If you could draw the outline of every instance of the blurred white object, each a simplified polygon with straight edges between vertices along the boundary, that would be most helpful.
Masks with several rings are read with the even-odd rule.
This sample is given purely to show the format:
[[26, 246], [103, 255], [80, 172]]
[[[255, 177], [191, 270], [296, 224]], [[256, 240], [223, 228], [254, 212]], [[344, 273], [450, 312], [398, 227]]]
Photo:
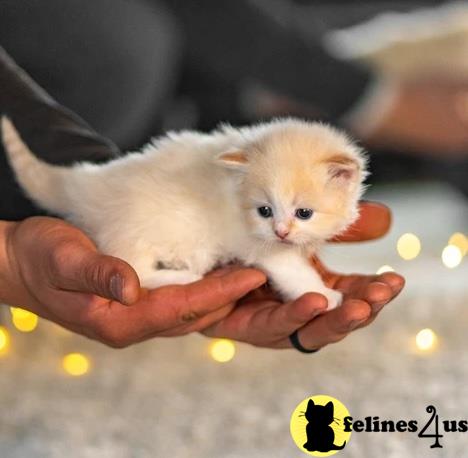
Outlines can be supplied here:
[[330, 32], [325, 37], [325, 46], [334, 56], [342, 59], [359, 61], [370, 66], [379, 73], [388, 77], [407, 78], [425, 76], [468, 78], [468, 3], [455, 2], [438, 8], [421, 9], [408, 13], [389, 12], [381, 14], [367, 22], [348, 28]]

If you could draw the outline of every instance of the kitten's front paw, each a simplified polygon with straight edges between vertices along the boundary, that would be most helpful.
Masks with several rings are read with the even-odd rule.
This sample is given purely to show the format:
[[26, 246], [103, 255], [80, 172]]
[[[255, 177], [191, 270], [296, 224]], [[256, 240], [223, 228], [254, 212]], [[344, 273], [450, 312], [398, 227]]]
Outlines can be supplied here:
[[317, 292], [325, 296], [328, 302], [327, 311], [334, 309], [341, 305], [343, 296], [341, 292], [330, 288], [322, 287], [314, 290], [310, 289], [299, 289], [294, 290], [282, 291], [281, 292], [283, 299], [288, 301], [292, 301], [296, 300], [304, 294], [311, 292]]
[[333, 289], [327, 288], [327, 289], [320, 293], [322, 294], [326, 297], [328, 302], [327, 311], [332, 310], [336, 308], [341, 305], [343, 297], [342, 293], [338, 291]]

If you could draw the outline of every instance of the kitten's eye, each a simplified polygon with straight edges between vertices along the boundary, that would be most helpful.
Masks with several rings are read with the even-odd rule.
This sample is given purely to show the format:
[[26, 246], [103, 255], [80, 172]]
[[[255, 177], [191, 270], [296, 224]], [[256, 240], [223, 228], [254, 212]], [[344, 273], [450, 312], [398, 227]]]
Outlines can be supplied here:
[[305, 208], [299, 208], [301, 209], [297, 209], [295, 213], [296, 217], [303, 220], [306, 220], [311, 218], [313, 214], [313, 210]]
[[268, 218], [272, 217], [273, 213], [272, 208], [267, 206], [257, 207], [258, 214], [264, 218]]

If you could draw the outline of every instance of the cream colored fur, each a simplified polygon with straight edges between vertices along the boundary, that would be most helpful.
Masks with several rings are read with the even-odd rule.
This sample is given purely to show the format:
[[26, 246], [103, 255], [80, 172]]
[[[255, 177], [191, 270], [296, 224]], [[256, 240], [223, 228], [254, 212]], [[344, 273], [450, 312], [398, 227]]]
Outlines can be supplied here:
[[[279, 292], [289, 301], [313, 290], [327, 296], [330, 309], [340, 304], [341, 294], [326, 287], [307, 259], [325, 241], [345, 229], [357, 216], [357, 203], [362, 191], [365, 164], [360, 151], [345, 135], [326, 125], [289, 119], [238, 129], [226, 126], [209, 134], [190, 132], [171, 133], [147, 145], [141, 152], [133, 153], [101, 165], [78, 163], [71, 167], [52, 166], [38, 160], [22, 140], [14, 126], [7, 118], [2, 118], [3, 141], [18, 181], [29, 197], [42, 207], [63, 216], [88, 233], [102, 251], [126, 260], [135, 268], [143, 286], [153, 288], [168, 284], [182, 284], [196, 281], [216, 266], [235, 260], [264, 269]], [[312, 209], [314, 214], [307, 221], [297, 218], [297, 208]], [[260, 217], [258, 207], [269, 206], [274, 214], [269, 218]]]

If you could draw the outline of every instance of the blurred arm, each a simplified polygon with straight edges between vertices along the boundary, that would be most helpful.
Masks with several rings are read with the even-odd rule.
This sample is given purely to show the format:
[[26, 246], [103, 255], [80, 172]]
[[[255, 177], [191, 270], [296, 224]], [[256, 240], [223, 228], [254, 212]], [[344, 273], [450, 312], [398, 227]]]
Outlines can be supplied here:
[[168, 2], [174, 9], [182, 23], [190, 58], [194, 65], [206, 72], [212, 72], [227, 81], [238, 82], [248, 78], [257, 80], [279, 92], [310, 104], [317, 108], [323, 116], [335, 118], [348, 111], [360, 97], [367, 87], [370, 77], [367, 72], [350, 64], [335, 59], [326, 53], [321, 43], [306, 44], [295, 30], [284, 27], [264, 14], [247, 0], [202, 0], [195, 2], [189, 2], [182, 0], [173, 0]]
[[[79, 160], [104, 161], [118, 154], [118, 148], [108, 140], [100, 136], [77, 115], [57, 103], [20, 68], [15, 63], [0, 46], [0, 115], [6, 115], [11, 118], [22, 137], [31, 149], [45, 161], [58, 164], [70, 164]], [[13, 177], [2, 148], [0, 144], [0, 219], [21, 219], [39, 213], [24, 197]]]

